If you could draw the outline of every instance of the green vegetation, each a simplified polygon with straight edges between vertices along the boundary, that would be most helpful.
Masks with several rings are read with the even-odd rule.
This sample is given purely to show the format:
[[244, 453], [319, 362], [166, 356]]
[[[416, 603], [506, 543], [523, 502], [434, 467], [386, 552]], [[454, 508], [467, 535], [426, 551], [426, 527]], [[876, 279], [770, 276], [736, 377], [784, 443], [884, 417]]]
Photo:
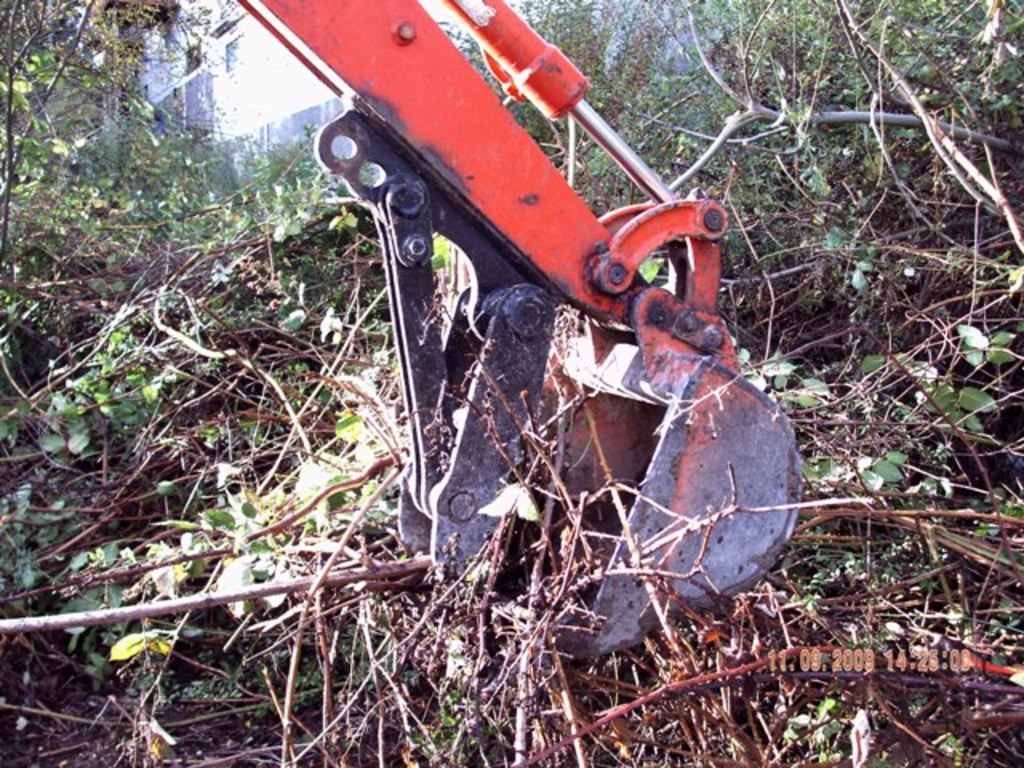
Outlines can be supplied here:
[[[92, 741], [128, 765], [235, 756], [245, 765], [282, 755], [294, 764], [503, 765], [543, 752], [611, 712], [617, 716], [539, 765], [902, 765], [1011, 766], [1021, 753], [1024, 579], [1024, 250], [1018, 213], [1024, 206], [1024, 21], [1019, 0], [952, 6], [928, 0], [852, 6], [841, 0], [638, 2], [529, 0], [524, 12], [592, 77], [592, 102], [663, 175], [722, 199], [731, 216], [721, 304], [753, 381], [783, 403], [800, 434], [808, 504], [793, 542], [767, 582], [735, 602], [731, 613], [685, 615], [641, 648], [604, 659], [555, 663], [542, 651], [555, 591], [518, 544], [541, 537], [533, 520], [506, 531], [509, 558], [501, 572], [464, 584], [420, 571], [395, 539], [395, 478], [405, 448], [383, 277], [371, 220], [297, 147], [240, 162], [202, 136], [158, 121], [136, 87], [137, 29], [159, 19], [160, 9], [106, 11], [78, 0], [11, 1], [0, 12], [0, 619], [117, 607], [374, 564], [406, 564], [405, 581], [369, 582], [82, 630], [0, 639], [0, 717], [5, 765], [75, 742]], [[524, 121], [599, 212], [640, 199], [593, 144], [516, 106]], [[810, 666], [811, 650], [873, 652], [876, 674]], [[958, 674], [930, 670], [929, 658], [955, 650], [985, 661]], [[766, 659], [792, 650], [798, 673], [769, 669]], [[873, 746], [865, 759], [853, 744], [867, 722]], [[112, 697], [118, 711], [89, 707], [93, 692]]]

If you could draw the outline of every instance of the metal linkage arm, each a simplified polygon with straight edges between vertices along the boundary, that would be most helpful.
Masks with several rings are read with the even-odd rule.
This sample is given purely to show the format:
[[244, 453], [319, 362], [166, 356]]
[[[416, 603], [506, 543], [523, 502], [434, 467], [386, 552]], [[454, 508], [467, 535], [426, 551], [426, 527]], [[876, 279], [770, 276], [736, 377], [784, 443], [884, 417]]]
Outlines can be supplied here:
[[244, 5], [322, 79], [340, 93], [354, 95], [356, 108], [390, 130], [395, 140], [426, 161], [434, 182], [450, 191], [511, 245], [516, 264], [536, 283], [547, 286], [599, 319], [628, 324], [628, 299], [607, 294], [587, 281], [585, 265], [590, 255], [609, 242], [609, 234], [487, 84], [416, 0], [241, 0]]

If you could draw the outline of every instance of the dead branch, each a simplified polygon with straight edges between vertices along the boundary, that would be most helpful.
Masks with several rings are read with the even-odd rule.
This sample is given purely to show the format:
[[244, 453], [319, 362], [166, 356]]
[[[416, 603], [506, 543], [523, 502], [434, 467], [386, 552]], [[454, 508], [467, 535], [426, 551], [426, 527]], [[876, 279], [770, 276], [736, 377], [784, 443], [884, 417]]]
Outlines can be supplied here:
[[324, 586], [338, 587], [363, 582], [384, 586], [423, 572], [431, 566], [429, 556], [418, 556], [407, 561], [356, 568], [341, 569], [329, 575], [267, 582], [242, 589], [205, 594], [120, 608], [78, 612], [56, 615], [0, 620], [0, 635], [26, 634], [98, 626], [158, 617], [177, 615], [233, 603], [285, 594], [307, 592], [319, 582]]

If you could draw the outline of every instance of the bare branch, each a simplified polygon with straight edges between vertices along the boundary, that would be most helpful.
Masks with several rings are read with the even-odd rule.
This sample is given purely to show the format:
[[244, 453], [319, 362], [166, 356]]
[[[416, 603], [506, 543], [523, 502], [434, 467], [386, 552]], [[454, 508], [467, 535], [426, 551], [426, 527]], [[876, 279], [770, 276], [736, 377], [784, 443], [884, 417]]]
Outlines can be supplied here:
[[741, 112], [735, 112], [729, 115], [722, 130], [712, 143], [696, 161], [681, 175], [670, 184], [672, 190], [677, 191], [691, 180], [708, 164], [739, 130], [749, 123], [765, 119], [759, 111], [749, 110]]
[[364, 582], [385, 586], [399, 580], [421, 573], [430, 567], [431, 559], [427, 556], [418, 556], [408, 561], [357, 568], [342, 569], [327, 575], [267, 582], [236, 590], [196, 595], [175, 599], [118, 608], [12, 619], [0, 620], [0, 635], [24, 634], [98, 626], [158, 617], [177, 615], [239, 602], [285, 594], [307, 592], [316, 585], [336, 587]]
[[[817, 126], [855, 124], [869, 125], [877, 132], [880, 127], [890, 126], [923, 129], [934, 142], [939, 142], [943, 157], [967, 189], [977, 200], [987, 196], [1006, 217], [1015, 238], [1020, 246], [1019, 224], [1012, 212], [1007, 215], [1008, 203], [998, 188], [986, 179], [979, 183], [980, 170], [963, 170], [963, 162], [971, 163], [960, 152], [941, 145], [939, 134], [981, 145], [988, 149], [1024, 157], [1024, 145], [971, 129], [939, 121], [927, 114], [915, 98], [914, 115], [877, 111], [825, 111], [811, 114], [803, 124]], [[750, 139], [733, 138], [743, 127], [754, 122], [772, 122], [771, 134], [780, 129], [796, 127], [791, 115], [758, 104], [749, 96], [745, 98], [732, 88], [708, 58], [701, 45], [692, 13], [687, 11], [693, 43], [704, 69], [723, 93], [745, 109], [730, 114], [722, 129], [709, 146], [693, 164], [669, 185], [675, 192], [693, 180], [725, 146], [734, 143], [749, 143]], [[861, 34], [850, 17], [841, 19], [849, 42], [861, 66], [860, 54], [854, 43], [854, 34]], [[902, 90], [910, 91], [908, 85], [901, 81]], [[983, 194], [966, 177], [983, 189]], [[881, 62], [881, 54], [872, 49]], [[937, 133], [932, 136], [933, 124]]]
[[703, 67], [712, 79], [727, 96], [737, 103], [749, 109], [753, 106], [749, 98], [745, 99], [740, 96], [728, 84], [704, 53], [692, 14], [688, 9], [687, 14], [693, 42]]
[[[753, 122], [769, 122], [773, 124], [772, 132], [778, 128], [794, 128], [795, 124], [789, 115], [763, 106], [758, 105], [745, 111], [732, 113], [726, 120], [725, 126], [697, 161], [670, 185], [674, 191], [692, 180], [726, 144], [748, 141], [733, 138], [743, 127]], [[817, 126], [855, 124], [916, 128], [925, 129], [925, 121], [918, 116], [887, 112], [853, 111], [828, 111], [810, 115], [806, 123]], [[939, 129], [949, 135], [1003, 152], [1024, 156], [1024, 146], [995, 136], [937, 121]]]

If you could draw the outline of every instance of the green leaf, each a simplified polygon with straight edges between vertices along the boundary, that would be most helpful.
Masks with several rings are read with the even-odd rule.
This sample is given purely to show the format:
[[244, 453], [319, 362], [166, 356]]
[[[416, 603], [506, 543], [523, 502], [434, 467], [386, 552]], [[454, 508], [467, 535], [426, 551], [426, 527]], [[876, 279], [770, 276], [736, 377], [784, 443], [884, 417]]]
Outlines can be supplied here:
[[856, 292], [861, 293], [865, 293], [868, 288], [868, 281], [863, 270], [857, 269], [852, 272], [850, 281], [851, 285]]
[[[228, 562], [217, 581], [217, 590], [224, 592], [234, 592], [253, 584], [255, 580], [252, 567], [253, 557], [241, 557]], [[243, 600], [228, 605], [230, 612], [237, 618], [242, 618], [247, 611], [247, 604]]]
[[1018, 358], [1010, 351], [1009, 346], [1016, 337], [1016, 334], [1006, 331], [1000, 331], [993, 335], [991, 339], [991, 345], [988, 351], [987, 358], [988, 362], [997, 365], [1007, 364], [1013, 362]]
[[523, 487], [517, 498], [516, 505], [516, 513], [519, 518], [526, 521], [536, 523], [540, 523], [540, 517], [539, 510], [532, 494]]
[[358, 226], [358, 218], [351, 212], [345, 212], [332, 219], [328, 226], [329, 230], [333, 231], [346, 228], [353, 229]]
[[89, 560], [89, 552], [78, 552], [72, 559], [69, 565], [71, 572], [78, 572], [88, 564]]
[[880, 369], [885, 366], [887, 359], [886, 357], [879, 355], [868, 355], [862, 360], [860, 368], [863, 373], [868, 374]]
[[980, 330], [971, 325], [961, 324], [957, 326], [957, 331], [967, 347], [978, 350], [985, 350], [989, 348], [990, 342], [987, 336]]
[[805, 478], [811, 481], [820, 481], [828, 478], [837, 472], [839, 468], [835, 463], [828, 459], [821, 459], [805, 462], [802, 467], [802, 473]]
[[74, 455], [81, 455], [88, 446], [90, 442], [90, 437], [87, 431], [76, 431], [71, 433], [67, 444], [69, 452]]
[[885, 481], [883, 477], [872, 470], [862, 470], [860, 476], [862, 481], [867, 488], [872, 491], [880, 491], [884, 485]]
[[965, 353], [965, 358], [969, 364], [975, 367], [981, 366], [985, 361], [985, 352], [975, 349], [973, 349]]
[[884, 482], [892, 484], [897, 484], [903, 481], [904, 475], [899, 466], [885, 459], [881, 459], [873, 463], [871, 471], [881, 477]]
[[110, 650], [109, 657], [111, 661], [124, 661], [129, 660], [142, 653], [146, 646], [146, 640], [144, 634], [138, 633], [134, 633], [125, 636], [116, 641]]
[[1024, 266], [1016, 268], [1012, 271], [1009, 277], [1009, 291], [1012, 293], [1019, 292], [1024, 284]]
[[305, 321], [307, 315], [305, 311], [301, 309], [295, 309], [281, 322], [280, 326], [285, 332], [292, 333], [300, 329]]
[[651, 258], [644, 261], [640, 266], [638, 271], [641, 276], [646, 282], [650, 283], [657, 277], [665, 263], [665, 260], [661, 258]]
[[888, 461], [898, 466], [903, 466], [907, 461], [909, 457], [904, 453], [897, 451], [890, 451], [885, 454], [884, 458]]
[[431, 263], [432, 269], [437, 270], [447, 269], [452, 263], [452, 243], [446, 238], [436, 234], [433, 239], [433, 254]]
[[143, 399], [149, 404], [156, 402], [160, 396], [160, 383], [150, 383], [143, 386], [141, 392], [142, 390]]
[[791, 392], [786, 392], [779, 395], [781, 399], [787, 402], [791, 402], [799, 406], [808, 408], [822, 405], [823, 401], [820, 397], [804, 392], [796, 391]]
[[221, 509], [211, 509], [204, 512], [203, 516], [206, 523], [212, 528], [216, 530], [227, 531], [233, 531], [236, 527], [236, 522], [234, 516], [228, 511]]
[[939, 384], [930, 394], [934, 405], [951, 418], [956, 418], [960, 415], [958, 405], [958, 396], [956, 391], [950, 386], [946, 384]]
[[765, 362], [762, 367], [762, 371], [765, 376], [787, 376], [793, 373], [796, 369], [796, 365], [786, 360], [770, 360]]
[[178, 530], [191, 531], [201, 530], [201, 526], [191, 521], [179, 520], [169, 520], [152, 523], [154, 525], [159, 526], [163, 526]]
[[980, 433], [984, 433], [984, 426], [977, 416], [972, 414], [965, 417], [962, 423], [963, 427], [971, 432]]
[[178, 486], [172, 481], [165, 481], [167, 480], [158, 482], [156, 489], [156, 493], [161, 496], [170, 496], [178, 492]]
[[166, 639], [147, 633], [131, 633], [117, 640], [110, 650], [109, 657], [110, 661], [127, 661], [147, 651], [165, 656], [170, 653], [172, 646]]
[[991, 412], [997, 409], [996, 401], [992, 396], [985, 392], [976, 388], [970, 387], [964, 387], [959, 394], [959, 405], [965, 411], [971, 413], [984, 413]]
[[356, 443], [360, 441], [363, 436], [365, 430], [363, 421], [360, 415], [351, 410], [346, 410], [339, 417], [336, 423], [335, 430], [335, 436], [349, 443]]
[[846, 244], [846, 237], [844, 232], [840, 229], [836, 227], [832, 227], [828, 232], [825, 239], [825, 245], [829, 248], [834, 249], [838, 249], [842, 247]]
[[66, 446], [65, 440], [63, 436], [59, 434], [49, 434], [40, 439], [40, 446], [46, 453], [55, 453], [63, 450]]
[[518, 482], [505, 487], [495, 498], [477, 511], [478, 514], [493, 517], [502, 517], [510, 512], [514, 511], [517, 516], [524, 520], [531, 522], [539, 522], [539, 511], [531, 493]]
[[1003, 348], [994, 347], [987, 351], [987, 361], [995, 365], [1001, 365], [1014, 362], [1016, 358], [1014, 354], [1008, 350]]
[[801, 384], [804, 389], [810, 392], [821, 395], [826, 395], [830, 394], [830, 389], [827, 383], [815, 378], [806, 378], [801, 380]]

